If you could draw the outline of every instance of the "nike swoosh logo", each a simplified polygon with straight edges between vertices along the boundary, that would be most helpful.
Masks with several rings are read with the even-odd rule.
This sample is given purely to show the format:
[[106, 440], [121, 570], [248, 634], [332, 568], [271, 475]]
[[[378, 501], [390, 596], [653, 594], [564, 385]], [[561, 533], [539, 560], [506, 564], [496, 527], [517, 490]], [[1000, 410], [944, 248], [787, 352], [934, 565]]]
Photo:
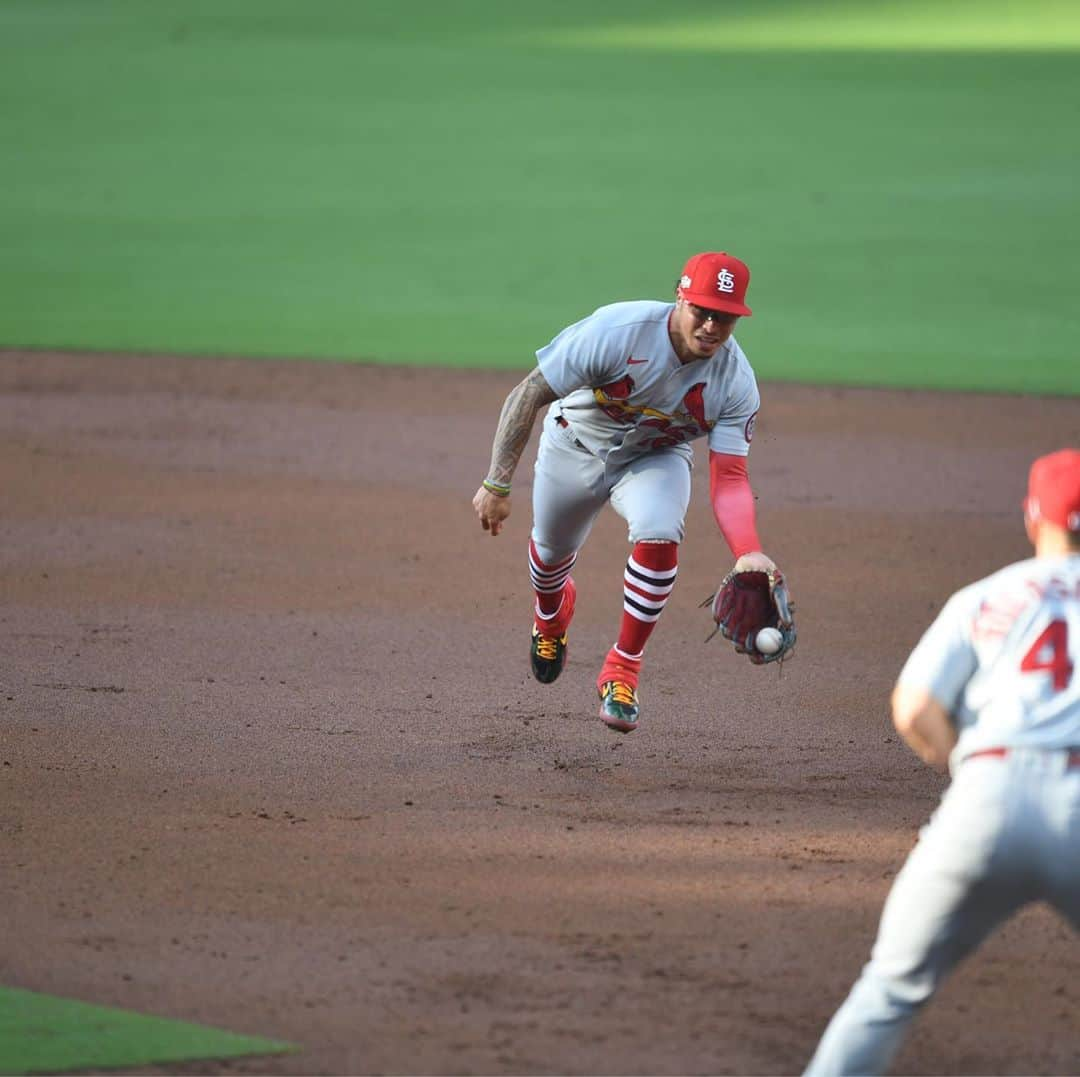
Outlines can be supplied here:
[[644, 363], [650, 361], [646, 358], [637, 358], [629, 357], [627, 360], [627, 364], [635, 364]]

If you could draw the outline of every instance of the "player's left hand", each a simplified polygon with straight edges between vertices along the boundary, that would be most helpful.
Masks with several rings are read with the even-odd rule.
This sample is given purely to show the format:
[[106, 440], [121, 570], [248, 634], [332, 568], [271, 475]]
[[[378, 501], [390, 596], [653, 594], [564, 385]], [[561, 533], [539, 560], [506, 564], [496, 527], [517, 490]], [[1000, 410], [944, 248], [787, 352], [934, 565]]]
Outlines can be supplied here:
[[498, 535], [511, 511], [511, 497], [493, 494], [482, 485], [475, 494], [472, 503], [484, 530], [489, 531], [493, 537]]
[[762, 551], [754, 551], [740, 556], [733, 567], [734, 572], [762, 571], [767, 572], [780, 572], [774, 561]]
[[[790, 597], [783, 575], [771, 559], [759, 551], [741, 556], [730, 573], [725, 576], [716, 592], [703, 602], [702, 606], [710, 605], [717, 631], [734, 643], [736, 651], [747, 655], [753, 664], [764, 664], [781, 660], [792, 652], [795, 644], [794, 604]], [[757, 647], [757, 634], [766, 628], [775, 629], [780, 637], [774, 648]]]

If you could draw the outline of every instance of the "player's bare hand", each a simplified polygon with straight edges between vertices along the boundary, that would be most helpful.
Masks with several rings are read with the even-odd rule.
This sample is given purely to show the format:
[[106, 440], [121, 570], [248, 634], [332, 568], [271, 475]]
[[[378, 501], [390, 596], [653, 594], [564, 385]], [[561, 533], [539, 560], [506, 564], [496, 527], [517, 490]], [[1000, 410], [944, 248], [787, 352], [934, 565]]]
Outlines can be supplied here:
[[760, 551], [754, 551], [742, 555], [737, 560], [734, 566], [734, 572], [754, 571], [777, 572], [777, 566], [767, 555]]
[[490, 532], [493, 537], [498, 535], [511, 511], [511, 497], [493, 494], [481, 485], [473, 499], [473, 506], [480, 520], [483, 529]]

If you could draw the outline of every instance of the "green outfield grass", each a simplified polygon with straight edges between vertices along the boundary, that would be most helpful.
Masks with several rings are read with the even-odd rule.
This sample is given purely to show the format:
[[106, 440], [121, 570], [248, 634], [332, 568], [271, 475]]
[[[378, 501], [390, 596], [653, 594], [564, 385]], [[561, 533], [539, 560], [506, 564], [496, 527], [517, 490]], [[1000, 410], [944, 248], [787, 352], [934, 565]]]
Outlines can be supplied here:
[[753, 317], [737, 333], [762, 379], [1080, 394], [1080, 310], [1074, 252], [1080, 247], [1080, 144], [1075, 117], [1080, 91], [1080, 5], [1060, 0], [901, 0], [866, 3], [687, 0], [661, 17], [645, 0], [557, 0], [534, 6], [498, 2], [221, 0], [152, 6], [139, 0], [0, 0], [0, 132], [6, 152], [0, 179], [0, 345], [298, 356], [527, 368], [538, 345], [599, 304], [621, 298], [666, 297], [687, 253], [724, 246], [750, 262]]

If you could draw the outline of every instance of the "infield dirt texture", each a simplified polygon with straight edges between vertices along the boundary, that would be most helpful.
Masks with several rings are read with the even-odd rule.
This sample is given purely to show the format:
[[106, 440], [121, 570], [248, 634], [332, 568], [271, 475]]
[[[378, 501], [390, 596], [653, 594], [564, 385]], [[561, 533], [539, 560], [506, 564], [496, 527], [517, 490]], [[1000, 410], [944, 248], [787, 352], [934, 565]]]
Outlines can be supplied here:
[[[1030, 458], [1076, 439], [1076, 400], [800, 388], [768, 384], [750, 465], [766, 544], [789, 573], [799, 608], [799, 652], [782, 670], [754, 668], [717, 640], [706, 645], [707, 615], [696, 607], [728, 564], [698, 473], [678, 585], [649, 651], [642, 729], [622, 738], [595, 719], [594, 676], [617, 623], [625, 543], [620, 520], [607, 513], [578, 563], [579, 599], [567, 672], [546, 689], [528, 675], [527, 465], [507, 532], [491, 540], [469, 509], [499, 404], [517, 376], [328, 364], [6, 353], [0, 366], [2, 752], [5, 936], [1, 977], [16, 986], [293, 1041], [299, 1055], [173, 1068], [180, 1073], [797, 1073], [867, 955], [883, 896], [943, 786], [892, 735], [885, 700], [907, 651], [951, 589], [1026, 553], [1018, 508]], [[1034, 907], [1009, 924], [952, 980], [918, 1024], [900, 1073], [1075, 1073], [1080, 1066], [1075, 939], [1049, 911]]]

